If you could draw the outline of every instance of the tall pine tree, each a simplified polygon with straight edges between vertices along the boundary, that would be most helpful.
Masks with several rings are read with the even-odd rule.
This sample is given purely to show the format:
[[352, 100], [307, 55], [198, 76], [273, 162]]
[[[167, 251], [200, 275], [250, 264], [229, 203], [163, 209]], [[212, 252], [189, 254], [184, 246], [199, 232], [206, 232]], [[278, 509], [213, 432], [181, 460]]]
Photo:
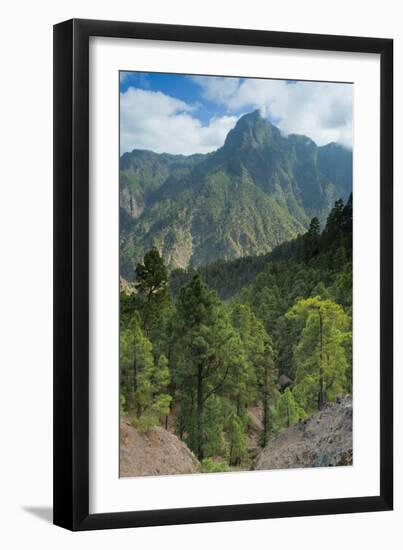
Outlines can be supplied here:
[[206, 440], [205, 412], [206, 402], [211, 396], [220, 394], [224, 389], [231, 376], [231, 370], [238, 362], [239, 340], [229, 321], [228, 316], [223, 305], [218, 299], [216, 293], [211, 291], [201, 280], [199, 276], [195, 276], [190, 283], [181, 289], [176, 304], [176, 316], [173, 337], [175, 341], [175, 379], [179, 400], [186, 410], [187, 418], [182, 419], [186, 432], [190, 433], [189, 444], [200, 460], [204, 458], [205, 453], [204, 448]]

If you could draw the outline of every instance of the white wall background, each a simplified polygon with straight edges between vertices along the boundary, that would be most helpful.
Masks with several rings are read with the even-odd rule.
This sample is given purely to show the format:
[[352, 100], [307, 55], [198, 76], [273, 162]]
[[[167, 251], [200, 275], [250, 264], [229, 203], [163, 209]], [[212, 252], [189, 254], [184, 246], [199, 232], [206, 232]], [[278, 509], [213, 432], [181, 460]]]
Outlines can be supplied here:
[[[395, 183], [403, 179], [402, 147], [403, 48], [402, 11], [397, 0], [385, 0], [381, 3], [368, 0], [339, 0], [335, 2], [290, 0], [282, 2], [211, 0], [196, 2], [153, 0], [147, 2], [90, 0], [16, 1], [2, 5], [0, 113], [1, 146], [0, 179], [0, 279], [0, 366], [3, 376], [0, 386], [0, 515], [2, 522], [0, 545], [7, 549], [30, 547], [48, 549], [83, 548], [127, 548], [135, 544], [137, 548], [189, 549], [224, 548], [238, 549], [253, 546], [307, 549], [400, 548], [403, 540], [403, 481], [400, 466], [403, 460], [403, 402], [399, 395], [403, 380], [399, 367], [403, 357], [402, 327], [403, 293], [396, 287], [395, 372], [396, 417], [395, 424], [396, 503], [394, 512], [386, 513], [271, 520], [220, 524], [180, 526], [73, 534], [51, 525], [52, 411], [51, 407], [52, 367], [52, 24], [73, 17], [140, 21], [370, 36], [395, 38]], [[403, 278], [403, 257], [402, 253], [403, 223], [396, 214], [403, 208], [403, 194], [399, 185], [395, 185], [396, 253], [395, 281]]]

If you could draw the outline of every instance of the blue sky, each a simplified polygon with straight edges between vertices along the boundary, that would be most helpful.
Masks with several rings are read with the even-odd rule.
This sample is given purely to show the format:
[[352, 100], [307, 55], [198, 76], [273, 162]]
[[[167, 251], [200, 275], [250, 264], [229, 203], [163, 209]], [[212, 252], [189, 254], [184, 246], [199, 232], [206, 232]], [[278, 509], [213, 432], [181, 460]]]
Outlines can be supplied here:
[[228, 132], [242, 115], [256, 109], [260, 109], [261, 114], [279, 127], [284, 134], [303, 133], [321, 145], [333, 140], [351, 147], [352, 135], [352, 84], [347, 84], [225, 77], [197, 76], [172, 74], [129, 72], [120, 72], [121, 140], [121, 153], [137, 148], [163, 152], [189, 154], [198, 152], [205, 153], [216, 149], [222, 145]]
[[[120, 92], [124, 94], [130, 87], [148, 90], [159, 91], [169, 96], [174, 97], [188, 103], [196, 106], [194, 114], [201, 121], [203, 125], [208, 125], [212, 117], [221, 117], [227, 113], [227, 107], [207, 98], [203, 94], [203, 89], [195, 78], [185, 75], [162, 73], [122, 72], [120, 82]], [[227, 83], [235, 81], [242, 83], [247, 79], [242, 79], [227, 77]], [[275, 117], [269, 117], [274, 124], [276, 121]], [[238, 109], [238, 114], [242, 113], [244, 109]], [[287, 84], [291, 84], [295, 81], [287, 81]], [[209, 77], [213, 79], [218, 77]]]
[[191, 78], [181, 75], [157, 73], [146, 73], [124, 72], [121, 77], [120, 91], [123, 93], [130, 87], [139, 88], [145, 90], [150, 90], [159, 91], [169, 96], [174, 97], [190, 104], [194, 104], [198, 107], [195, 113], [205, 126], [213, 116], [222, 116], [225, 112], [225, 107], [204, 99], [202, 96], [202, 88]]

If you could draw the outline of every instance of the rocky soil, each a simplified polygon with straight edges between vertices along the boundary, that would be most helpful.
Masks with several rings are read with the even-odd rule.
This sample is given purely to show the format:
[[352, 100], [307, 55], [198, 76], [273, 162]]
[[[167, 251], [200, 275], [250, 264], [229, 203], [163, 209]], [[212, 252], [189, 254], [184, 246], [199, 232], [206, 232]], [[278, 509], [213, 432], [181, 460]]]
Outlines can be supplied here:
[[196, 473], [200, 471], [200, 463], [188, 447], [173, 434], [160, 427], [153, 427], [146, 435], [140, 432], [130, 424], [127, 418], [122, 418], [120, 425], [120, 477], [128, 477], [150, 475], [185, 474]]
[[352, 430], [352, 396], [344, 396], [333, 403], [329, 404], [322, 410], [305, 420], [282, 431], [274, 437], [253, 461], [251, 469], [261, 470], [312, 467], [339, 466], [352, 465], [353, 455]]

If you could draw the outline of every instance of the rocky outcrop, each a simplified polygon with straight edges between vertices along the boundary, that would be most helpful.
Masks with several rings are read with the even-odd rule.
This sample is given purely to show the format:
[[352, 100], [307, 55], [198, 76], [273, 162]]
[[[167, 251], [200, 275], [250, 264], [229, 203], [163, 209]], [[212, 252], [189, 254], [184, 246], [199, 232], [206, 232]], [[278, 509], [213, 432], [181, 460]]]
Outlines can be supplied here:
[[284, 430], [277, 434], [260, 453], [253, 462], [251, 469], [256, 470], [262, 470], [313, 467], [341, 466], [352, 465], [353, 457], [352, 426], [352, 396], [345, 396], [338, 399], [307, 419]]
[[120, 202], [120, 206], [131, 218], [136, 219], [143, 213], [145, 206], [145, 201], [143, 197], [140, 192], [134, 193], [129, 187], [121, 186], [120, 197], [119, 195]]
[[127, 294], [132, 294], [136, 292], [136, 288], [135, 288], [134, 284], [129, 282], [121, 276], [119, 281], [120, 283], [120, 292], [124, 292]]
[[200, 471], [200, 463], [188, 447], [173, 434], [160, 427], [153, 427], [146, 433], [142, 433], [132, 426], [126, 418], [122, 418], [120, 425], [120, 477], [129, 477], [151, 475], [186, 474], [196, 473]]

